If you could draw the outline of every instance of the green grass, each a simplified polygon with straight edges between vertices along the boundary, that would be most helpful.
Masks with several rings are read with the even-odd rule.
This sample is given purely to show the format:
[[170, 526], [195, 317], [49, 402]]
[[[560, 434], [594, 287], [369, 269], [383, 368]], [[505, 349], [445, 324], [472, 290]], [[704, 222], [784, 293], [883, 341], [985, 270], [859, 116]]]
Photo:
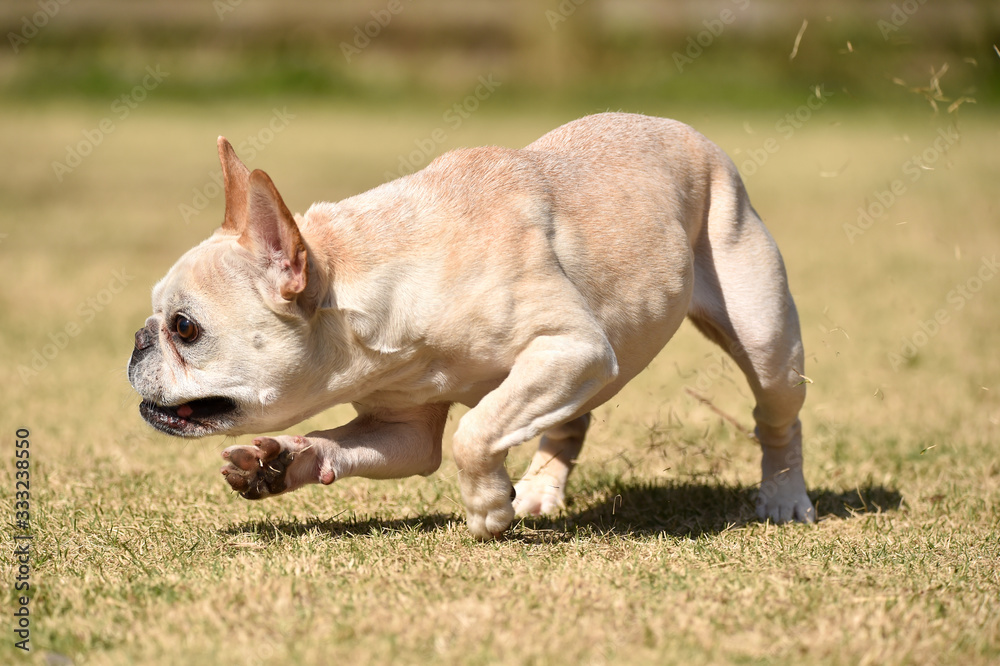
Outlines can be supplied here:
[[[123, 120], [76, 170], [57, 183], [50, 164], [109, 112], [106, 104], [0, 106], [0, 151], [5, 157], [0, 184], [0, 352], [6, 371], [0, 394], [7, 461], [16, 427], [31, 428], [33, 540], [32, 655], [41, 664], [47, 651], [87, 664], [164, 663], [604, 663], [989, 664], [1000, 660], [1000, 455], [1000, 361], [996, 353], [1000, 280], [993, 276], [957, 310], [947, 295], [1000, 249], [995, 188], [1000, 172], [995, 153], [1000, 127], [987, 113], [963, 115], [960, 142], [912, 183], [896, 204], [851, 245], [842, 228], [877, 191], [887, 189], [911, 154], [922, 152], [954, 117], [847, 112], [836, 95], [746, 180], [753, 200], [783, 250], [803, 325], [811, 386], [804, 413], [806, 476], [821, 519], [817, 526], [762, 526], [751, 517], [759, 454], [743, 436], [683, 389], [691, 385], [748, 427], [751, 395], [730, 362], [686, 325], [649, 369], [597, 413], [580, 467], [571, 479], [572, 504], [560, 518], [519, 522], [502, 543], [476, 544], [465, 531], [451, 452], [434, 477], [379, 482], [353, 479], [254, 504], [229, 493], [218, 472], [224, 438], [190, 441], [162, 437], [142, 423], [124, 373], [133, 335], [149, 312], [149, 290], [179, 254], [209, 234], [222, 218], [219, 198], [186, 225], [179, 211], [216, 170], [215, 135], [238, 140], [266, 126], [272, 107], [255, 104], [194, 106], [151, 101]], [[294, 211], [378, 184], [416, 138], [429, 136], [452, 101], [394, 110], [336, 106], [292, 99], [286, 105], [297, 116], [249, 165], [267, 169]], [[556, 111], [494, 110], [487, 103], [447, 140], [446, 145], [521, 145], [589, 108]], [[791, 107], [740, 115], [653, 105], [638, 110], [675, 116], [696, 126], [734, 155], [753, 154]], [[887, 356], [941, 308], [950, 319], [896, 372]], [[70, 322], [81, 329], [43, 370], [23, 383], [17, 370]], [[100, 295], [118, 269], [132, 278], [90, 321], [77, 305]], [[8, 633], [15, 596], [11, 572], [3, 597], [5, 622], [0, 660], [23, 659]], [[338, 407], [292, 431], [342, 422], [351, 410]], [[520, 447], [508, 460], [514, 477], [527, 466], [531, 447]], [[5, 460], [0, 477], [5, 498], [13, 491], [13, 465]], [[3, 571], [13, 572], [12, 548], [3, 548]]]

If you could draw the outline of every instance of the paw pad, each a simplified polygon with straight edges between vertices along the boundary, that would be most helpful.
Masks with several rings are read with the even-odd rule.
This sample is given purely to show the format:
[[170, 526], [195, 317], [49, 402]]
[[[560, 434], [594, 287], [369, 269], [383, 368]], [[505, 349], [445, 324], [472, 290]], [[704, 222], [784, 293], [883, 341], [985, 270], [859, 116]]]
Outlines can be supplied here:
[[236, 446], [226, 449], [221, 456], [230, 463], [220, 470], [232, 489], [246, 499], [261, 499], [268, 496], [282, 493], [286, 488], [285, 478], [288, 467], [294, 459], [294, 453], [282, 448], [281, 444], [274, 438], [265, 437], [254, 440], [253, 446]]

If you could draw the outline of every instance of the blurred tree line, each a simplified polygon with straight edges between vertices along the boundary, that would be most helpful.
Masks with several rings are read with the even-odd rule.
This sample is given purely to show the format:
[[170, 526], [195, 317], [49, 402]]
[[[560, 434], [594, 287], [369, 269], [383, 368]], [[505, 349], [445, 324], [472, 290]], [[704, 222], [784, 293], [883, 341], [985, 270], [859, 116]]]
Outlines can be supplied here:
[[801, 97], [808, 88], [821, 83], [858, 104], [911, 104], [924, 97], [946, 107], [962, 97], [986, 104], [1000, 99], [1000, 4], [994, 0], [801, 1], [763, 0], [341, 0], [328, 2], [301, 0], [6, 0], [0, 8], [0, 21], [6, 43], [0, 50], [0, 95], [7, 100], [74, 97], [112, 98], [140, 80], [147, 67], [159, 66], [171, 76], [157, 97], [205, 100], [303, 95], [332, 100], [392, 103], [464, 91], [485, 74], [503, 82], [507, 103], [565, 100], [617, 107], [651, 100], [747, 107], [769, 105]]

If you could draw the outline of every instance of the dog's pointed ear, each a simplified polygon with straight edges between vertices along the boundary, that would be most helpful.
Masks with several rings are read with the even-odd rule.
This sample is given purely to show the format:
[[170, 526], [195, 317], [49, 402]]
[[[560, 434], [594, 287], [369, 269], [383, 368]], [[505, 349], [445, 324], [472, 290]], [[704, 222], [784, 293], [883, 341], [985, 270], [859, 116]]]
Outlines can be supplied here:
[[222, 230], [241, 235], [247, 227], [250, 171], [238, 157], [232, 146], [223, 136], [218, 136], [218, 143], [219, 156], [222, 168], [225, 192], [225, 211]]
[[283, 299], [293, 301], [305, 292], [308, 280], [308, 252], [297, 225], [270, 178], [265, 172], [258, 169], [249, 174], [248, 218], [246, 226], [241, 235], [239, 242], [257, 256], [265, 258], [278, 272], [277, 284], [278, 290]]

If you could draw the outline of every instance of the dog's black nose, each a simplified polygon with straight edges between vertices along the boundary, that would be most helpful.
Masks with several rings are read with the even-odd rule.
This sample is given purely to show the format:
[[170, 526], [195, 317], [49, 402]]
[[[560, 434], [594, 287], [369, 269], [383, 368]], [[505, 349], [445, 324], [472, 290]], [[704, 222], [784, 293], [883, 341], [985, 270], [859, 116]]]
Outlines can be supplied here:
[[149, 352], [149, 348], [156, 342], [156, 337], [150, 327], [148, 326], [135, 332], [135, 348], [132, 352], [132, 358], [129, 362], [129, 367], [133, 366], [141, 360]]
[[153, 337], [148, 328], [142, 328], [135, 332], [135, 349], [139, 351], [144, 350], [153, 345]]

